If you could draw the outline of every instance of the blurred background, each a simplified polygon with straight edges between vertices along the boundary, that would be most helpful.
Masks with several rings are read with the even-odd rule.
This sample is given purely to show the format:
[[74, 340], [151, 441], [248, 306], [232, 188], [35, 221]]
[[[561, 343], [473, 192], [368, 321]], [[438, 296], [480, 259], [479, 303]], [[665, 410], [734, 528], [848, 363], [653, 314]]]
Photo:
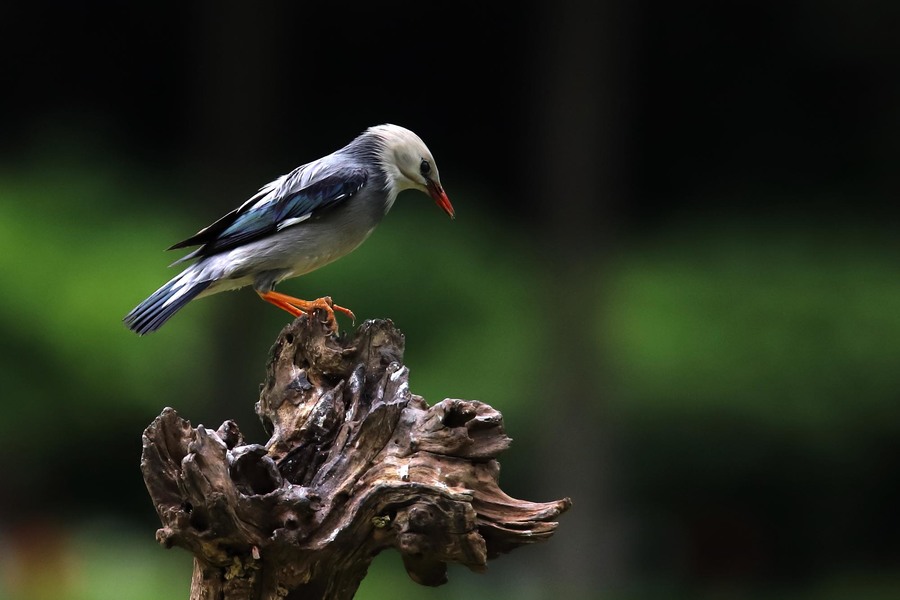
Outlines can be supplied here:
[[514, 446], [501, 458], [503, 489], [521, 499], [548, 501], [570, 495], [575, 503], [551, 541], [498, 559], [480, 576], [453, 565], [449, 584], [433, 591], [410, 582], [393, 550], [378, 557], [357, 596], [362, 599], [549, 598], [659, 599], [900, 598], [900, 274], [897, 197], [900, 190], [900, 5], [891, 0], [776, 1], [559, 0], [555, 2], [230, 3], [37, 2], [0, 4], [0, 350], [0, 599], [187, 598], [192, 558], [154, 542], [158, 521], [139, 472], [141, 430], [166, 406], [207, 427], [233, 418], [252, 442], [267, 439], [253, 411], [269, 347], [288, 318], [246, 290], [193, 302], [158, 333], [140, 339], [121, 325], [122, 315], [175, 273], [166, 266], [181, 255], [162, 250], [231, 210], [272, 178], [344, 145], [369, 125], [392, 121], [417, 131], [433, 151], [458, 218], [451, 222], [424, 196], [407, 191], [361, 250], [314, 274], [282, 284], [281, 291], [302, 297], [329, 295], [362, 318], [391, 317], [406, 334], [412, 389], [431, 403], [450, 397], [484, 400], [502, 412]]

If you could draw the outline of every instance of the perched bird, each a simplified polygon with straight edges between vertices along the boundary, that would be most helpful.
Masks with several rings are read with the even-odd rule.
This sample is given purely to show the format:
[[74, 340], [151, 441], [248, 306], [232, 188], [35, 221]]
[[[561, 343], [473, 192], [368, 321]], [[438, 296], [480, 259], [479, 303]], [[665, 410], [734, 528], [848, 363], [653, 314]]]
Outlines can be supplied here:
[[332, 303], [328, 297], [307, 301], [275, 292], [274, 286], [282, 280], [311, 272], [351, 252], [369, 236], [392, 206], [399, 192], [409, 189], [424, 191], [453, 219], [455, 211], [441, 185], [437, 166], [428, 148], [416, 134], [400, 126], [385, 124], [369, 128], [342, 149], [299, 167], [267, 184], [240, 206], [189, 238], [168, 249], [200, 246], [173, 264], [195, 261], [127, 314], [124, 319], [125, 326], [141, 335], [157, 330], [192, 299], [251, 285], [261, 298], [296, 316], [323, 308], [334, 328], [334, 308], [353, 318], [353, 312]]

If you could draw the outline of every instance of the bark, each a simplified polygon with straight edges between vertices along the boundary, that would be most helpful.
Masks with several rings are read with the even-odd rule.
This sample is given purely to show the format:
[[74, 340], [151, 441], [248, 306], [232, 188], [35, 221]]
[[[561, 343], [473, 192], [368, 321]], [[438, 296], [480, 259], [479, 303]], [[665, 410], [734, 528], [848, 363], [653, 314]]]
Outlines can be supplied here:
[[431, 407], [408, 388], [408, 370], [402, 363], [404, 337], [389, 321], [366, 321], [351, 337], [331, 335], [317, 316], [311, 322], [303, 315], [282, 331], [273, 346], [256, 411], [273, 435], [265, 445], [246, 443], [236, 424], [229, 420], [215, 431], [188, 423], [169, 407], [144, 431], [141, 466], [145, 482], [163, 525], [156, 537], [166, 547], [181, 546], [195, 556], [191, 599], [352, 599], [374, 556], [390, 547], [400, 552], [409, 577], [423, 585], [434, 586], [446, 583], [446, 563], [459, 563], [480, 572], [490, 559], [523, 545], [548, 539], [557, 528], [556, 517], [571, 506], [569, 498], [543, 504], [511, 499], [499, 488], [497, 455], [509, 446], [500, 412], [481, 402], [447, 398]]

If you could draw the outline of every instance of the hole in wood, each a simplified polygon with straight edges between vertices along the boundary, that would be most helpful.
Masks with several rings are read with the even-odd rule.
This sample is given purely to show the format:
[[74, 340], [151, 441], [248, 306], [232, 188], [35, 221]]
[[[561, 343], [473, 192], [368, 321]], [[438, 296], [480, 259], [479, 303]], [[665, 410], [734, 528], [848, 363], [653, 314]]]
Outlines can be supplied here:
[[205, 515], [204, 515], [199, 511], [191, 511], [190, 516], [189, 522], [192, 528], [199, 532], [206, 531], [209, 527], [208, 521]]
[[446, 427], [451, 428], [464, 427], [475, 415], [473, 411], [467, 407], [456, 405], [442, 417], [442, 422]]

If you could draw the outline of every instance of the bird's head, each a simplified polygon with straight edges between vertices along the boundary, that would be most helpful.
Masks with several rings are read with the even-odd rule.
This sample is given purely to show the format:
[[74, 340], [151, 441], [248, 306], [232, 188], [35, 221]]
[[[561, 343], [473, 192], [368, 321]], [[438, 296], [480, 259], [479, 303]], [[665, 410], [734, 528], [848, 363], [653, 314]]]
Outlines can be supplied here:
[[427, 194], [453, 219], [454, 210], [450, 201], [441, 184], [437, 166], [431, 153], [422, 140], [413, 131], [394, 125], [386, 124], [370, 128], [367, 133], [377, 137], [381, 147], [380, 163], [388, 177], [388, 183], [397, 193], [407, 189], [416, 189]]

